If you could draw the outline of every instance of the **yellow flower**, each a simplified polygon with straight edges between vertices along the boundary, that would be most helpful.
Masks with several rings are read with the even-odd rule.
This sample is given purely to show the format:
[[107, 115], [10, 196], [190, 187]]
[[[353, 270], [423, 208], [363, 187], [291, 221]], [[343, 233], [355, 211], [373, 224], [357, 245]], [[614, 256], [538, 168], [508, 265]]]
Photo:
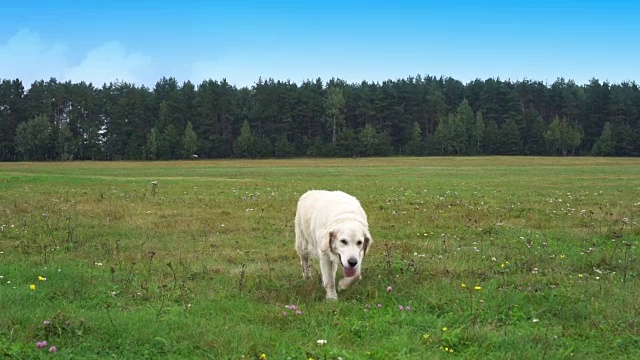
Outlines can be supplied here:
[[429, 340], [430, 336], [430, 334], [426, 333], [423, 335], [423, 337], [425, 340]]
[[505, 263], [502, 263], [501, 266], [501, 268], [504, 268], [505, 267]]
[[475, 290], [479, 291], [483, 289], [482, 288], [481, 286], [475, 286], [474, 289]]
[[425, 232], [423, 235], [423, 236], [427, 237], [428, 235], [429, 234]]
[[38, 280], [40, 281], [44, 281], [47, 279], [45, 277], [39, 276], [38, 275]]
[[267, 359], [267, 355], [263, 353], [262, 355], [261, 353], [260, 360], [265, 360]]
[[452, 353], [454, 352], [454, 349], [452, 348], [450, 348], [449, 352]]
[[507, 265], [509, 265], [509, 262], [507, 261], [504, 263]]
[[581, 278], [585, 275], [582, 274], [578, 274], [578, 277]]
[[560, 255], [560, 258], [563, 259], [567, 256], [564, 255]]
[[465, 288], [468, 286], [466, 284], [462, 283], [461, 282], [461, 286], [460, 284], [461, 288]]
[[448, 331], [448, 328], [447, 327], [443, 327], [442, 330], [444, 332]]
[[445, 352], [449, 352], [449, 348], [447, 347], [445, 347]]
[[35, 290], [36, 288], [35, 284], [30, 284], [29, 287], [31, 290]]

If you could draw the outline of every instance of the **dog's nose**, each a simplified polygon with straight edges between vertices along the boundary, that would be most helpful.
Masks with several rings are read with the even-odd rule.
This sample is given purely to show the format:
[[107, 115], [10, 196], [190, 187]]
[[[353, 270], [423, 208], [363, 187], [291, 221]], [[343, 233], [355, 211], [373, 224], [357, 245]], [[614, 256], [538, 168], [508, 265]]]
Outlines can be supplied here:
[[349, 258], [348, 260], [348, 264], [352, 267], [355, 267], [356, 266], [358, 262], [356, 258]]

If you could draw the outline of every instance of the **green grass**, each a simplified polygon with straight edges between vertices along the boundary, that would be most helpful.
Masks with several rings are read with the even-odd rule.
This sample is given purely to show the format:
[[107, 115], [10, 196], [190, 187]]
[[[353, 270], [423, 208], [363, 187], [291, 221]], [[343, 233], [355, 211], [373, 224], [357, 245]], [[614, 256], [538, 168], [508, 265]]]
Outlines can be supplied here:
[[[256, 359], [265, 353], [268, 359], [398, 359], [467, 358], [517, 359], [564, 358], [640, 358], [640, 299], [637, 244], [640, 239], [640, 159], [480, 157], [464, 158], [311, 159], [243, 161], [0, 163], [0, 356], [7, 358], [47, 358], [49, 345], [55, 345], [63, 358], [167, 358]], [[304, 282], [294, 244], [293, 221], [297, 197], [311, 188], [341, 189], [358, 197], [369, 215], [373, 244], [363, 266], [363, 280], [340, 294], [338, 302], [327, 302], [319, 281], [317, 260], [313, 262], [313, 281]], [[303, 311], [300, 316], [284, 307], [291, 303]], [[47, 349], [36, 349], [36, 341], [47, 340]], [[399, 305], [412, 307], [410, 311], [399, 311]]]

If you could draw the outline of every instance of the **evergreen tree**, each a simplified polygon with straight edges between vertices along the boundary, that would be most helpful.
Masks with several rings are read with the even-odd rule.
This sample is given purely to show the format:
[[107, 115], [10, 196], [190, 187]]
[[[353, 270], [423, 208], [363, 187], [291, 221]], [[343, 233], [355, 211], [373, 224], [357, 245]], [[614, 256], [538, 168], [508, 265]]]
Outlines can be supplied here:
[[531, 155], [542, 155], [546, 154], [545, 135], [546, 127], [542, 116], [537, 115], [533, 123], [530, 128], [529, 134], [529, 138], [525, 146], [526, 154]]
[[592, 155], [597, 156], [609, 156], [613, 154], [614, 148], [613, 134], [611, 128], [611, 123], [606, 122], [603, 128], [601, 135], [595, 143], [592, 150]]
[[514, 119], [511, 117], [501, 126], [499, 133], [499, 153], [505, 155], [516, 155], [521, 153], [522, 149], [522, 143], [521, 134], [518, 125]]
[[51, 136], [51, 125], [48, 119], [45, 115], [39, 115], [28, 121], [21, 123], [17, 126], [16, 143], [16, 147], [18, 151], [22, 156], [24, 160], [46, 160], [51, 154], [50, 148]]
[[474, 134], [475, 121], [473, 111], [470, 106], [468, 100], [464, 99], [457, 108], [458, 122], [458, 134], [460, 145], [460, 154], [467, 154], [471, 152], [475, 152], [476, 146], [477, 145], [475, 141]]
[[275, 143], [274, 148], [274, 152], [276, 157], [281, 158], [289, 158], [295, 156], [295, 145], [288, 141], [286, 137], [282, 137]]
[[188, 158], [191, 156], [196, 154], [197, 147], [198, 141], [197, 135], [193, 129], [192, 122], [188, 121], [184, 132], [183, 141], [183, 149], [182, 154], [184, 158]]
[[415, 121], [411, 135], [411, 137], [405, 148], [404, 154], [408, 155], [419, 156], [424, 155], [424, 143], [422, 139], [420, 125]]
[[475, 122], [471, 129], [470, 142], [470, 150], [472, 154], [481, 154], [482, 152], [481, 146], [483, 141], [483, 138], [485, 130], [485, 126], [483, 116], [481, 111], [477, 111]]
[[180, 147], [181, 138], [178, 133], [174, 124], [170, 123], [165, 128], [160, 137], [159, 145], [158, 147], [160, 158], [165, 159], [178, 159], [180, 152], [181, 145]]
[[336, 87], [330, 87], [327, 92], [326, 107], [326, 117], [329, 124], [331, 128], [332, 134], [332, 145], [336, 146], [337, 135], [338, 131], [344, 124], [344, 110], [345, 102], [342, 90]]
[[486, 125], [483, 138], [483, 147], [486, 154], [493, 155], [498, 154], [499, 146], [499, 142], [500, 132], [497, 123], [493, 120], [489, 120]]
[[147, 135], [147, 140], [144, 149], [143, 154], [143, 158], [147, 160], [157, 160], [159, 157], [159, 134], [156, 128], [152, 127]]
[[245, 120], [242, 125], [240, 133], [233, 146], [234, 157], [244, 158], [248, 158], [255, 157], [256, 151], [255, 146], [256, 148], [255, 139], [252, 130], [247, 120]]

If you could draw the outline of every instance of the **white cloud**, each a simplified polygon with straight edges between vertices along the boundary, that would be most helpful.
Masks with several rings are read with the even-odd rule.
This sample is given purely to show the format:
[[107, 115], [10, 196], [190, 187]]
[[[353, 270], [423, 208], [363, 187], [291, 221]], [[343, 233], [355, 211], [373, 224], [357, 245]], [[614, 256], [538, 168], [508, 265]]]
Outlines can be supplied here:
[[143, 78], [148, 69], [151, 64], [151, 59], [141, 53], [136, 53], [128, 54], [122, 44], [116, 41], [112, 41], [104, 44], [90, 51], [81, 63], [66, 70], [64, 74], [64, 79], [74, 82], [79, 82], [81, 81], [90, 82], [97, 86], [117, 80], [133, 83], [140, 85], [143, 84]]
[[0, 78], [7, 79], [20, 79], [26, 86], [37, 80], [47, 80], [52, 77], [61, 78], [65, 68], [69, 65], [65, 55], [67, 48], [63, 43], [46, 44], [41, 38], [38, 33], [26, 29], [21, 30], [4, 44], [0, 44]]
[[47, 80], [53, 77], [61, 81], [90, 82], [97, 86], [117, 80], [131, 82], [141, 86], [148, 77], [152, 62], [150, 57], [138, 52], [128, 53], [122, 43], [115, 41], [107, 42], [89, 51], [83, 59], [78, 63], [72, 63], [69, 59], [69, 49], [67, 45], [61, 42], [49, 43], [43, 40], [37, 32], [26, 29], [20, 31], [5, 43], [0, 45], [0, 79], [20, 79], [26, 87], [36, 80]]

